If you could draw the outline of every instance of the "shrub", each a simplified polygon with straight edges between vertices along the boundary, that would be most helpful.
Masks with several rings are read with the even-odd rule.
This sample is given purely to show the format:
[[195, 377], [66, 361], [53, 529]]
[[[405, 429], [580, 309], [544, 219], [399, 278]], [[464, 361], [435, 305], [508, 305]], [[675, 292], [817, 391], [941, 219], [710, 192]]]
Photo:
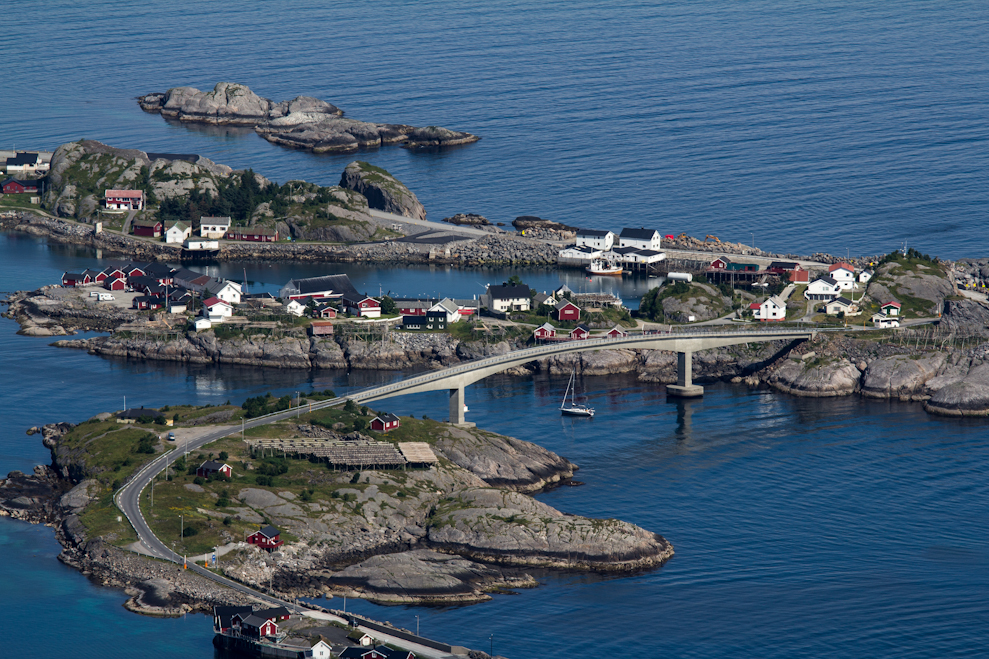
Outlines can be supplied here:
[[229, 491], [225, 489], [221, 493], [216, 503], [216, 507], [220, 508], [227, 507], [230, 505]]
[[269, 487], [273, 485], [273, 477], [264, 475], [259, 475], [254, 479], [258, 485], [265, 486], [269, 486]]
[[367, 419], [362, 417], [354, 419], [353, 427], [355, 431], [362, 431], [367, 428], [369, 423]]
[[166, 425], [166, 420], [164, 416], [156, 416], [154, 419], [154, 424], [162, 426]]
[[121, 483], [122, 484], [120, 479], [115, 479], [112, 484], [111, 487], [112, 490], [117, 490], [121, 487]]
[[231, 526], [232, 522], [232, 517], [227, 516], [223, 520], [223, 524], [226, 526]]
[[228, 460], [229, 456], [227, 452], [225, 451], [221, 451], [218, 456], [219, 460], [224, 461], [224, 462]]
[[197, 528], [190, 525], [185, 527], [182, 533], [183, 537], [191, 537], [197, 535], [199, 532]]
[[370, 408], [369, 407], [365, 405], [360, 408], [360, 412], [362, 416], [368, 416], [370, 412]]
[[200, 476], [196, 476], [193, 480], [193, 483], [197, 485], [202, 485], [206, 483], [205, 479]]
[[355, 473], [351, 479], [351, 484], [355, 484], [359, 483], [360, 477], [360, 472], [355, 472]]
[[359, 409], [356, 403], [350, 398], [345, 404], [343, 409], [347, 412], [354, 414], [358, 413]]
[[147, 434], [141, 437], [135, 450], [137, 453], [148, 454], [155, 454], [155, 445], [158, 439], [153, 435]]
[[198, 468], [194, 465], [190, 464], [187, 468], [187, 475], [195, 475]]

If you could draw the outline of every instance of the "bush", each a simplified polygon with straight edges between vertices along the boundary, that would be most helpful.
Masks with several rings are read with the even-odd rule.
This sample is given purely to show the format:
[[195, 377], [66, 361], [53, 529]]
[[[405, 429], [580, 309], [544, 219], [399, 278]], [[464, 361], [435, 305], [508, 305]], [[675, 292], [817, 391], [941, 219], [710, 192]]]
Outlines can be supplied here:
[[148, 424], [153, 423], [155, 419], [152, 415], [146, 414], [141, 414], [137, 419], [137, 423], [142, 424]]
[[115, 479], [111, 485], [111, 489], [115, 491], [119, 489], [120, 488], [122, 484], [120, 479]]
[[360, 412], [362, 416], [368, 416], [370, 412], [370, 408], [369, 407], [365, 405], [360, 408]]
[[224, 461], [224, 462], [228, 460], [229, 456], [227, 452], [225, 451], [221, 451], [218, 456], [219, 460]]
[[137, 453], [148, 454], [155, 454], [155, 445], [157, 442], [157, 437], [151, 434], [147, 434], [141, 437], [135, 450]]
[[356, 403], [352, 399], [348, 399], [343, 408], [347, 412], [353, 414], [358, 413], [359, 409]]
[[191, 537], [197, 535], [200, 531], [195, 527], [190, 525], [185, 527], [182, 533], [183, 537]]
[[308, 490], [303, 490], [300, 494], [300, 500], [304, 502], [310, 502], [312, 499], [312, 491]]
[[156, 416], [154, 419], [154, 424], [162, 426], [166, 425], [166, 420], [164, 416]]
[[274, 482], [272, 476], [258, 475], [255, 479], [256, 483], [261, 486], [272, 486]]
[[232, 517], [228, 517], [223, 518], [223, 522], [224, 526], [231, 526], [231, 525], [233, 521]]
[[216, 507], [221, 508], [230, 506], [229, 490], [223, 490], [220, 495], [216, 503]]
[[196, 475], [197, 469], [198, 468], [194, 465], [190, 464], [187, 468], [187, 475]]
[[193, 483], [197, 485], [204, 485], [206, 481], [205, 480], [202, 476], [197, 476], [193, 479]]
[[353, 427], [355, 431], [363, 431], [368, 427], [369, 423], [367, 419], [362, 417], [354, 419]]
[[360, 478], [360, 472], [355, 472], [355, 473], [351, 479], [351, 484], [356, 484], [359, 482]]

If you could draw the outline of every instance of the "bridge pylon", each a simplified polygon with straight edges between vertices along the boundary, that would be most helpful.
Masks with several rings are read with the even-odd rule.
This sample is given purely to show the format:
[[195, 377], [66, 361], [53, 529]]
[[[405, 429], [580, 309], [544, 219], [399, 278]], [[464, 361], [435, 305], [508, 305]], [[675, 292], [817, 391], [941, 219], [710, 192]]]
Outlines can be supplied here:
[[473, 427], [475, 424], [465, 421], [465, 388], [463, 384], [458, 387], [449, 389], [449, 403], [450, 407], [449, 422], [455, 425], [467, 427]]
[[692, 384], [692, 352], [687, 351], [677, 353], [677, 384], [673, 385], [667, 385], [667, 392], [668, 396], [672, 396], [686, 398], [694, 398], [703, 396], [704, 391], [702, 386]]

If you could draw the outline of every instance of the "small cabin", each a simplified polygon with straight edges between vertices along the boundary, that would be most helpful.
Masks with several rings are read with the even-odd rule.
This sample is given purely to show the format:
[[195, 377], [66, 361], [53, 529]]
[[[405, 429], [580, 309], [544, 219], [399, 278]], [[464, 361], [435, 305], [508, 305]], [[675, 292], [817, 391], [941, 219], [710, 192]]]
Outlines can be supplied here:
[[370, 426], [372, 430], [380, 432], [387, 432], [400, 427], [400, 418], [393, 414], [389, 413], [375, 417], [371, 422]]
[[334, 323], [327, 321], [312, 321], [308, 330], [309, 336], [332, 336], [334, 333]]
[[556, 328], [547, 322], [536, 329], [533, 333], [534, 338], [539, 339], [548, 339], [556, 337]]
[[625, 338], [628, 336], [628, 332], [624, 330], [617, 326], [616, 326], [607, 332], [607, 336], [610, 338]]
[[88, 275], [84, 273], [69, 273], [67, 272], [62, 274], [62, 286], [67, 287], [75, 287], [84, 285], [90, 283], [90, 279]]
[[247, 536], [247, 543], [255, 545], [262, 549], [270, 552], [285, 543], [280, 538], [280, 531], [272, 525], [268, 525]]
[[204, 462], [201, 466], [197, 468], [196, 475], [202, 477], [207, 478], [214, 474], [219, 473], [229, 478], [232, 477], [232, 468], [227, 464], [211, 460], [209, 460]]
[[899, 316], [902, 307], [901, 303], [896, 301], [893, 301], [882, 304], [880, 308], [881, 313], [887, 316]]
[[[241, 621], [239, 626], [241, 634], [261, 638], [276, 636], [278, 632], [278, 625], [273, 621], [257, 615], [250, 615]], [[233, 618], [237, 621], [237, 615]]]
[[572, 340], [583, 340], [588, 338], [590, 334], [589, 328], [584, 325], [580, 325], [569, 332], [569, 338]]

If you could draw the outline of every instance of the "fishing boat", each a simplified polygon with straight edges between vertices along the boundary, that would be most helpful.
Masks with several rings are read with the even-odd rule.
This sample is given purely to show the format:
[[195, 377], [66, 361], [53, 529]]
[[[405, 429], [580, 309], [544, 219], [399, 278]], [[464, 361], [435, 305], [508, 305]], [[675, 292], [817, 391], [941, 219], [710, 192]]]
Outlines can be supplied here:
[[602, 259], [594, 259], [586, 268], [587, 272], [594, 275], [621, 276], [624, 272], [623, 267], [610, 261]]
[[[577, 404], [575, 400], [576, 382], [576, 365], [571, 374], [567, 389], [563, 398], [560, 409], [562, 415], [570, 416], [593, 417], [595, 413], [594, 409], [583, 404]], [[569, 405], [567, 400], [568, 396], [570, 397]]]

